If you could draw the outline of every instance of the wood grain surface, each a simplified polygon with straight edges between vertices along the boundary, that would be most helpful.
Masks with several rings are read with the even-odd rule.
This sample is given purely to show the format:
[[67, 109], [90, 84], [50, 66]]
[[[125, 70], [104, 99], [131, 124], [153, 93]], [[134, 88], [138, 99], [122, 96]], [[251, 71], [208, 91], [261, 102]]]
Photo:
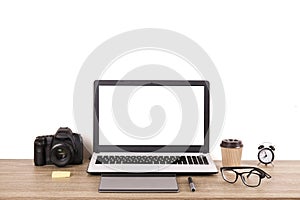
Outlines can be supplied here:
[[[251, 188], [246, 186], [239, 180], [234, 184], [229, 184], [223, 180], [220, 173], [213, 175], [192, 176], [197, 189], [197, 192], [191, 192], [187, 180], [187, 176], [177, 176], [180, 192], [178, 193], [98, 193], [98, 188], [100, 180], [100, 176], [96, 175], [90, 175], [86, 173], [87, 162], [81, 165], [76, 165], [63, 168], [58, 168], [54, 166], [49, 166], [35, 167], [32, 160], [0, 160], [0, 199], [73, 199], [165, 199], [245, 199], [249, 198], [258, 199], [300, 199], [300, 161], [276, 161], [273, 167], [259, 166], [273, 177], [270, 179], [263, 179], [261, 185], [256, 188]], [[71, 171], [71, 178], [51, 179], [51, 172], [57, 170], [66, 170]], [[257, 161], [242, 161], [242, 165], [249, 165], [256, 166]], [[219, 167], [220, 161], [215, 161]]]

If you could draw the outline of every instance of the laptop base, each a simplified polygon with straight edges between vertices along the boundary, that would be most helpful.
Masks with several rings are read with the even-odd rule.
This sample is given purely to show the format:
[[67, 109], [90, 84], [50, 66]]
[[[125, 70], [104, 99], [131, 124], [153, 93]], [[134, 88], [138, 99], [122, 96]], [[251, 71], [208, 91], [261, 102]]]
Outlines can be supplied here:
[[176, 176], [175, 174], [102, 174], [99, 187], [99, 192], [178, 192], [179, 190], [177, 183]]

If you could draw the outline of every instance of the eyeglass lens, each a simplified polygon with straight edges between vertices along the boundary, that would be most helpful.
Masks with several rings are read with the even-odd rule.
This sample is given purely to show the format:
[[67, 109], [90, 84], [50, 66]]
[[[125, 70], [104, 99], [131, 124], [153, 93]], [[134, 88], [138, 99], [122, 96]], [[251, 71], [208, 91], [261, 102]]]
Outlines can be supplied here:
[[228, 182], [233, 183], [237, 180], [237, 176], [236, 172], [235, 172], [231, 170], [223, 170], [222, 173], [224, 180], [226, 180]]
[[241, 174], [242, 181], [247, 185], [253, 187], [257, 186], [259, 185], [261, 180], [260, 175], [256, 172], [249, 173], [251, 172], [247, 173], [245, 173]]

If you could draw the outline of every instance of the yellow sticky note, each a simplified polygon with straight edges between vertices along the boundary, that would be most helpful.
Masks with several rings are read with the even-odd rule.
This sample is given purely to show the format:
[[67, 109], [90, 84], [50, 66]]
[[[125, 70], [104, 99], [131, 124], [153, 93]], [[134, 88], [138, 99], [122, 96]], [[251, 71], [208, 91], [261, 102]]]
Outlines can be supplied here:
[[52, 171], [52, 178], [66, 178], [70, 177], [71, 172], [69, 171]]

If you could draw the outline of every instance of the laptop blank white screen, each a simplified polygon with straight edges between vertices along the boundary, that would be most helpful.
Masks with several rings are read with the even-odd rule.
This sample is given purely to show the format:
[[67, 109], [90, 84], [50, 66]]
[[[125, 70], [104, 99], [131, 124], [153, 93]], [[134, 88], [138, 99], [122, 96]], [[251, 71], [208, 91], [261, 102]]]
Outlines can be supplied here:
[[[136, 86], [123, 86], [99, 85], [99, 145], [204, 145], [204, 86], [139, 86], [137, 89]], [[131, 133], [130, 130], [125, 130], [117, 121], [118, 109], [113, 109], [113, 98], [116, 87], [120, 90], [133, 90], [126, 102], [126, 111], [133, 125], [140, 128], [144, 128], [150, 125], [153, 119], [151, 119], [151, 108], [158, 105], [162, 107], [165, 113], [165, 119], [163, 124], [158, 131], [151, 134], [146, 137], [142, 134], [136, 133]], [[174, 138], [176, 137], [181, 125], [182, 117], [182, 110], [180, 101], [176, 95], [171, 91], [180, 90], [186, 90], [191, 88], [195, 96], [198, 106], [194, 109], [198, 109], [198, 122], [196, 131], [193, 133], [193, 140], [187, 144], [182, 141], [174, 142]]]

